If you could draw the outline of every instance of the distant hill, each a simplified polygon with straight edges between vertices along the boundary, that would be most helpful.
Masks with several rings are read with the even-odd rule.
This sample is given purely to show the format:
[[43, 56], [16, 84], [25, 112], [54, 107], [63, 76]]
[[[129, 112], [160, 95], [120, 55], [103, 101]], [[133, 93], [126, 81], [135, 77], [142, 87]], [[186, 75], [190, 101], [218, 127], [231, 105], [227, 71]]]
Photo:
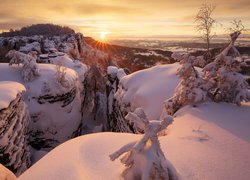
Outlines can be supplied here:
[[72, 29], [66, 26], [63, 26], [51, 24], [34, 24], [36, 25], [26, 26], [28, 27], [23, 27], [19, 30], [14, 30], [10, 29], [9, 32], [4, 32], [0, 34], [0, 36], [5, 37], [22, 36], [42, 35], [49, 36], [57, 35], [70, 34], [75, 33], [76, 32]]

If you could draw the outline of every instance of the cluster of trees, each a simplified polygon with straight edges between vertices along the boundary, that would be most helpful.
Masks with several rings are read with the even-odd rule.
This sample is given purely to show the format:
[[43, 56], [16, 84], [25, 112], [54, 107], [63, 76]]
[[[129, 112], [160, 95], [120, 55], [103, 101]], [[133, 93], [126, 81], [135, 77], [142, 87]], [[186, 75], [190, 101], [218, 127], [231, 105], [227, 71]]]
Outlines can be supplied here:
[[174, 96], [169, 99], [165, 102], [165, 106], [167, 113], [172, 115], [179, 109], [183, 106], [189, 104], [194, 104], [210, 100], [217, 102], [224, 102], [233, 103], [240, 106], [242, 101], [250, 101], [250, 95], [249, 86], [242, 74], [240, 74], [241, 67], [245, 65], [245, 63], [242, 58], [241, 55], [234, 45], [236, 40], [244, 29], [244, 27], [240, 21], [234, 21], [234, 25], [231, 29], [235, 32], [230, 33], [231, 40], [228, 46], [215, 57], [215, 59], [204, 67], [202, 76], [201, 77], [194, 67], [192, 59], [188, 56], [184, 57], [175, 55], [174, 58], [183, 58], [181, 61], [182, 66], [178, 69], [177, 74], [181, 80], [180, 84], [177, 87]]
[[23, 27], [19, 30], [16, 30], [10, 29], [9, 32], [4, 32], [0, 34], [0, 36], [5, 37], [22, 36], [42, 35], [46, 36], [61, 35], [68, 34], [72, 34], [76, 32], [72, 29], [66, 26], [63, 26], [51, 24], [35, 24], [37, 25], [26, 26], [28, 27]]

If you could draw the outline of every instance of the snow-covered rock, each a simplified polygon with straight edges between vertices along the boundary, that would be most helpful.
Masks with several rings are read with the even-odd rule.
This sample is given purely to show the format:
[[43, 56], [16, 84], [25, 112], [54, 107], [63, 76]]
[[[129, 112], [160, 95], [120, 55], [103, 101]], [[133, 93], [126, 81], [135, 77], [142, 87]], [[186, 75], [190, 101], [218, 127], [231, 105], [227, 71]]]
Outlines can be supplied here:
[[[120, 82], [118, 91], [116, 92], [115, 97], [119, 102], [122, 107], [126, 107], [128, 111], [133, 112], [136, 108], [141, 107], [143, 108], [146, 114], [149, 119], [159, 119], [163, 108], [164, 100], [172, 96], [178, 83], [180, 81], [176, 74], [177, 69], [180, 67], [179, 62], [174, 64], [162, 65], [157, 66], [147, 69], [139, 71], [123, 77]], [[129, 105], [129, 110], [127, 107]]]
[[84, 82], [85, 76], [86, 71], [87, 73], [88, 67], [86, 65], [77, 60], [73, 60], [66, 54], [62, 56], [58, 56], [53, 58], [49, 58], [51, 64], [61, 65], [74, 70], [76, 71], [81, 82]]
[[37, 51], [35, 52], [41, 53], [41, 44], [38, 42], [31, 42], [33, 43], [25, 44], [25, 46], [20, 47], [19, 50], [21, 52], [28, 53], [32, 51]]
[[[159, 138], [162, 150], [166, 156], [170, 160], [182, 179], [190, 179], [194, 180], [207, 179], [213, 179], [218, 180], [223, 179], [232, 180], [236, 179], [243, 180], [249, 179], [250, 175], [250, 157], [249, 153], [250, 149], [250, 132], [248, 128], [250, 124], [249, 118], [250, 114], [250, 104], [245, 104], [240, 107], [231, 104], [221, 103], [207, 103], [195, 108], [188, 106], [178, 111], [172, 125], [168, 127], [167, 135]], [[120, 148], [123, 145], [133, 141], [138, 141], [143, 135], [138, 135], [122, 133], [97, 133], [79, 137], [69, 141], [59, 146], [53, 150], [18, 178], [19, 180], [40, 179], [45, 179], [50, 180], [59, 179], [63, 180], [70, 179], [74, 180], [81, 179], [119, 179], [120, 175], [124, 168], [119, 161], [110, 162], [109, 158], [109, 154]], [[64, 155], [70, 152], [70, 157]]]
[[64, 70], [65, 72], [64, 79], [67, 83], [67, 87], [62, 86], [57, 81], [57, 65], [38, 64], [41, 75], [32, 81], [26, 82], [21, 78], [19, 74], [21, 70], [18, 66], [8, 66], [8, 64], [0, 64], [0, 81], [15, 81], [21, 83], [26, 87], [27, 91], [24, 96], [24, 101], [27, 103], [31, 118], [29, 136], [30, 134], [30, 144], [37, 149], [54, 147], [59, 144], [75, 136], [81, 123], [81, 102], [79, 86], [80, 86], [77, 74], [74, 70], [66, 68]]
[[[21, 97], [21, 93], [25, 91], [25, 87], [23, 85], [16, 82], [4, 81], [0, 81], [0, 142], [0, 162], [5, 166], [15, 173], [16, 175], [20, 175], [24, 171], [30, 166], [30, 157], [27, 140], [28, 126], [30, 118], [26, 104], [23, 101]], [[0, 171], [0, 177], [2, 175]]]

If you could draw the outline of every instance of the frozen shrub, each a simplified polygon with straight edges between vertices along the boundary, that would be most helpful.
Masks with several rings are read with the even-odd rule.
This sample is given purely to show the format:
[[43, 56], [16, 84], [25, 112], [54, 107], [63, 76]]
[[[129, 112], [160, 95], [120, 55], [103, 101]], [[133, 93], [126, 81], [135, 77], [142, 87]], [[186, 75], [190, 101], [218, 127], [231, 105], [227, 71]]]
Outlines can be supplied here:
[[144, 130], [146, 132], [143, 136], [139, 141], [130, 143], [125, 145], [115, 152], [109, 156], [112, 161], [113, 161], [119, 157], [123, 154], [125, 154], [121, 159], [121, 161], [126, 167], [122, 174], [122, 177], [127, 180], [140, 179], [146, 180], [153, 179], [164, 179], [168, 180], [169, 179], [173, 180], [178, 179], [177, 174], [174, 168], [169, 161], [165, 158], [164, 154], [161, 149], [157, 133], [158, 133], [167, 127], [172, 121], [172, 116], [167, 116], [163, 121], [153, 120], [149, 121], [146, 117], [144, 112], [141, 108], [137, 108], [134, 113], [130, 112], [126, 118], [130, 120], [136, 126], [140, 129]]

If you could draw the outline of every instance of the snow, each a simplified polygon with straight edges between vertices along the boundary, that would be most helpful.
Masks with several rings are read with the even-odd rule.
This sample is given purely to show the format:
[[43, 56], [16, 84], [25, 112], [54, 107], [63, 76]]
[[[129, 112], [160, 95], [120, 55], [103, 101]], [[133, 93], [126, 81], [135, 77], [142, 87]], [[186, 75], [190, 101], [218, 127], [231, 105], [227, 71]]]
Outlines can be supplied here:
[[0, 164], [0, 179], [3, 180], [16, 180], [16, 176], [9, 170], [7, 168]]
[[115, 66], [108, 66], [107, 70], [107, 74], [111, 75], [112, 74], [117, 74], [118, 70], [119, 69]]
[[68, 68], [75, 70], [77, 73], [81, 82], [83, 82], [85, 78], [85, 73], [86, 73], [88, 69], [86, 65], [77, 60], [74, 60], [74, 61], [65, 54], [66, 55], [60, 56], [58, 56], [54, 58], [50, 58], [51, 63], [54, 64], [59, 64]]
[[[196, 107], [186, 106], [176, 113], [173, 124], [168, 127], [167, 136], [160, 137], [160, 141], [162, 149], [166, 157], [173, 165], [176, 168], [182, 179], [189, 179], [193, 180], [206, 179], [213, 179], [217, 180], [224, 179], [231, 180], [235, 179], [242, 180], [247, 180], [250, 176], [250, 133], [247, 129], [250, 125], [250, 103], [244, 104], [241, 108], [231, 104], [219, 103], [207, 103]], [[74, 180], [81, 179], [118, 179], [124, 168], [119, 161], [110, 162], [109, 155], [124, 145], [137, 140], [142, 137], [140, 135], [121, 133], [97, 133], [79, 137], [71, 140], [59, 146], [53, 150], [18, 178], [19, 180], [40, 179], [54, 180], [57, 179], [70, 179]], [[66, 157], [65, 154], [71, 154]]]
[[150, 51], [146, 52], [140, 52], [134, 53], [135, 55], [148, 56], [154, 56], [165, 57], [163, 55], [159, 54], [154, 51]]
[[24, 46], [20, 47], [19, 51], [23, 52], [27, 52], [34, 51], [41, 52], [41, 46], [39, 42], [32, 42], [34, 43], [27, 44]]
[[17, 94], [21, 93], [26, 90], [24, 86], [21, 84], [16, 82], [6, 81], [0, 81], [0, 110], [8, 107], [11, 101], [13, 101], [17, 96]]
[[[81, 102], [80, 93], [78, 88], [79, 86], [77, 81], [78, 77], [76, 72], [74, 70], [67, 68], [65, 70], [66, 72], [65, 77], [69, 84], [70, 88], [66, 88], [59, 85], [56, 81], [55, 72], [56, 74], [56, 65], [48, 64], [38, 64], [40, 71], [40, 76], [29, 82], [24, 82], [20, 75], [21, 68], [17, 66], [10, 66], [5, 63], [0, 63], [0, 81], [13, 81], [18, 82], [24, 85], [27, 90], [24, 96], [24, 100], [28, 107], [32, 120], [30, 126], [32, 133], [36, 134], [35, 138], [42, 138], [56, 140], [53, 142], [53, 146], [71, 138], [73, 132], [78, 128], [81, 121]], [[68, 94], [67, 98], [73, 97], [72, 101], [69, 101], [69, 104], [65, 103], [64, 101], [59, 99], [52, 102], [54, 98], [58, 98], [64, 96], [66, 96], [65, 93], [69, 93], [70, 90], [76, 87], [76, 93], [74, 98], [72, 94]], [[41, 102], [38, 101], [40, 97], [46, 97], [40, 101], [45, 101]], [[47, 96], [51, 97], [51, 100], [46, 101]], [[40, 134], [36, 135], [38, 131]], [[45, 142], [51, 143], [47, 141]]]
[[[55, 86], [53, 79], [54, 75], [56, 71], [56, 65], [46, 64], [38, 64], [39, 69], [41, 74], [41, 76], [37, 78], [30, 82], [24, 82], [20, 75], [21, 70], [19, 66], [11, 66], [11, 67], [6, 63], [1, 63], [0, 66], [0, 81], [13, 81], [18, 82], [25, 85], [26, 89], [30, 92], [32, 92], [32, 95], [37, 96], [43, 94], [43, 89], [44, 83], [42, 82], [46, 82], [50, 84], [50, 87], [54, 87], [50, 89], [50, 94], [55, 95], [62, 93], [62, 89], [55, 87]], [[67, 69], [66, 77], [69, 82], [72, 87], [75, 83], [75, 79], [77, 79], [77, 75], [75, 71], [70, 69]]]
[[143, 107], [144, 110], [149, 119], [159, 119], [163, 108], [164, 101], [172, 96], [175, 90], [175, 88], [180, 81], [176, 74], [177, 69], [180, 67], [179, 62], [174, 64], [162, 65], [157, 66], [147, 69], [135, 72], [122, 78], [120, 84], [120, 88], [115, 95], [116, 99], [121, 102], [125, 104], [130, 104], [132, 111], [139, 107]]

